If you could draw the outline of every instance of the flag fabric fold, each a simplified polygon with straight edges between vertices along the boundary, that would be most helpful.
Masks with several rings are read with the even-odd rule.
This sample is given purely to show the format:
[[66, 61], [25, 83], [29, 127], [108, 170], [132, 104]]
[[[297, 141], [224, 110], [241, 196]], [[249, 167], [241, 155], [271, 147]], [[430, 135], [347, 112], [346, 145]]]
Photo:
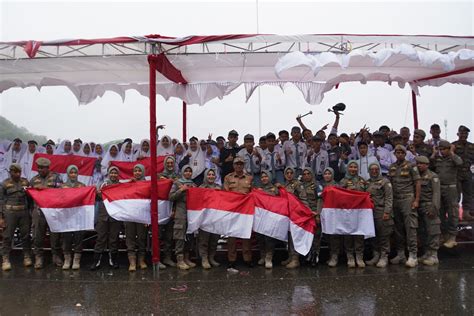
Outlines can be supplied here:
[[375, 233], [373, 214], [373, 202], [370, 200], [370, 193], [351, 190], [331, 186], [325, 188], [322, 194], [323, 200], [323, 208], [321, 214], [321, 218], [322, 232], [326, 234], [347, 235], [363, 235], [367, 238], [374, 237]]
[[[35, 162], [39, 158], [46, 158], [51, 161], [50, 170], [59, 174], [64, 182], [67, 180], [67, 167], [71, 165], [76, 165], [78, 168], [78, 180], [86, 185], [92, 185], [92, 177], [94, 172], [94, 168], [96, 163], [96, 158], [87, 157], [72, 155], [51, 155], [40, 153], [36, 153], [33, 158]], [[32, 163], [31, 176], [32, 177], [38, 174], [38, 171], [36, 163]]]
[[234, 192], [201, 188], [191, 188], [187, 190], [187, 212], [188, 224], [187, 233], [193, 233], [200, 228], [205, 231], [217, 234], [240, 238], [250, 238], [251, 236], [255, 210], [255, 203], [252, 195], [246, 195]]
[[[138, 181], [136, 182], [130, 182], [107, 186], [102, 189], [102, 195], [105, 207], [109, 215], [116, 220], [147, 224], [151, 224], [151, 181]], [[169, 192], [173, 182], [167, 179], [160, 179], [158, 182], [158, 214], [159, 224], [165, 224], [169, 222], [171, 218], [172, 208], [172, 202], [168, 201]]]
[[94, 229], [94, 211], [96, 188], [92, 186], [80, 187], [82, 188], [42, 189], [27, 189], [27, 192], [41, 209], [47, 221], [51, 231], [57, 233], [77, 231]]
[[[119, 170], [119, 180], [127, 180], [133, 178], [133, 169], [136, 164], [142, 164], [145, 168], [145, 176], [147, 180], [150, 180], [151, 172], [151, 158], [147, 158], [139, 160], [133, 162], [115, 161], [111, 161], [110, 166], [116, 166]], [[161, 173], [164, 169], [164, 162], [165, 156], [157, 156], [157, 173]]]

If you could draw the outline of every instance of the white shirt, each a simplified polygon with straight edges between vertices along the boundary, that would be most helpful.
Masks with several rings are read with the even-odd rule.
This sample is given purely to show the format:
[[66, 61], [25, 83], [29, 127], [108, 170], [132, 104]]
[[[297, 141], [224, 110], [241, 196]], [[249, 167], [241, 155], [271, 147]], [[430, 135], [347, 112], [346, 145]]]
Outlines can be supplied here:
[[[272, 171], [274, 166], [275, 170], [282, 170], [285, 168], [285, 164], [286, 162], [284, 153], [280, 146], [278, 149], [276, 145], [272, 153], [268, 148], [263, 151], [261, 166], [263, 170]], [[272, 155], [273, 157], [273, 166], [272, 163]], [[280, 161], [276, 158], [279, 157], [281, 161]]]
[[296, 143], [292, 140], [286, 141], [283, 146], [283, 149], [285, 153], [286, 163], [286, 167], [298, 168], [301, 169], [305, 166], [305, 161], [307, 154], [307, 147], [305, 143], [301, 141]]
[[313, 153], [311, 154], [309, 163], [307, 163], [307, 166], [311, 167], [312, 170], [315, 176], [321, 175], [322, 176], [324, 171], [329, 165], [329, 158], [328, 154], [326, 150], [320, 149], [318, 153]]
[[[240, 156], [244, 161], [244, 171], [251, 175], [257, 174], [261, 172], [261, 162], [258, 156], [253, 154], [253, 150], [250, 154], [245, 147], [237, 153], [237, 156]], [[263, 151], [259, 148], [255, 147], [254, 149], [259, 153], [262, 158], [263, 158]]]

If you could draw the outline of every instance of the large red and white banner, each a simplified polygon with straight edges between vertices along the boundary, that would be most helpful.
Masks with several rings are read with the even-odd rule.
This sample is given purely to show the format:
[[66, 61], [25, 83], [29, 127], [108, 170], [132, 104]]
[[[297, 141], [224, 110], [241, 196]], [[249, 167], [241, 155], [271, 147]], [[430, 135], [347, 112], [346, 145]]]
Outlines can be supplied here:
[[325, 188], [322, 194], [323, 201], [323, 208], [321, 214], [321, 218], [322, 232], [326, 234], [347, 235], [363, 235], [367, 238], [374, 237], [375, 233], [373, 214], [373, 202], [370, 200], [370, 193], [351, 190], [331, 186]]
[[[111, 161], [110, 166], [116, 166], [119, 170], [119, 180], [128, 180], [133, 178], [133, 169], [136, 164], [142, 164], [145, 168], [145, 176], [148, 181], [151, 175], [151, 158], [147, 158], [139, 160], [133, 162]], [[164, 169], [164, 164], [165, 156], [157, 156], [157, 173], [161, 173]]]
[[[115, 219], [121, 221], [133, 222], [147, 224], [151, 224], [151, 181], [138, 181], [136, 182], [129, 182], [106, 186], [102, 188], [102, 197], [107, 211], [110, 216]], [[172, 180], [164, 179], [158, 181], [158, 216], [159, 224], [165, 224], [169, 222], [171, 218], [172, 208], [172, 202], [168, 201], [169, 192], [173, 183]]]
[[[97, 159], [95, 158], [78, 156], [74, 155], [51, 155], [39, 153], [34, 154], [34, 162], [39, 158], [43, 157], [51, 161], [50, 170], [59, 174], [64, 182], [67, 180], [67, 170], [68, 166], [73, 165], [78, 166], [78, 181], [79, 181], [87, 185], [92, 185], [92, 178], [94, 171], [95, 164]], [[38, 171], [36, 163], [33, 163], [32, 166], [31, 175], [32, 177], [38, 174]]]
[[288, 200], [279, 196], [273, 196], [260, 190], [254, 190], [251, 194], [255, 201], [255, 212], [253, 226], [253, 231], [283, 241], [288, 241], [288, 233], [290, 225], [289, 211], [288, 204]]
[[193, 233], [199, 229], [209, 232], [217, 234], [240, 238], [251, 238], [255, 208], [254, 198], [251, 194], [246, 195], [234, 192], [201, 188], [189, 188], [187, 191], [187, 208], [188, 224], [187, 233]]
[[50, 230], [58, 233], [65, 232], [69, 232], [94, 229], [94, 209], [96, 192], [96, 188], [92, 186], [85, 186], [87, 187], [76, 188], [32, 189], [27, 189], [27, 192], [41, 209], [48, 223]]

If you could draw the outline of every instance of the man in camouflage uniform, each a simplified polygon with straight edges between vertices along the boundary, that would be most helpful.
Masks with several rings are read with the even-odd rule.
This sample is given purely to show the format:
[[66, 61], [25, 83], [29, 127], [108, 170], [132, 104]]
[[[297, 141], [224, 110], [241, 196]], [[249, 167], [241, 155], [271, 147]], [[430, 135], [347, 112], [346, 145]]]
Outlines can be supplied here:
[[[35, 203], [32, 214], [33, 228], [33, 239], [35, 258], [35, 269], [42, 269], [44, 265], [43, 253], [44, 241], [48, 227], [48, 224], [44, 215], [40, 208]], [[38, 168], [38, 174], [30, 180], [30, 186], [35, 189], [56, 188], [60, 187], [62, 183], [60, 176], [56, 173], [50, 171], [49, 167], [51, 163], [49, 159], [43, 158], [38, 158], [35, 162]], [[53, 263], [58, 267], [62, 267], [63, 263], [61, 256], [61, 247], [60, 234], [56, 233], [50, 232], [50, 239], [51, 249], [53, 256]]]
[[432, 151], [431, 146], [425, 143], [424, 140], [426, 136], [426, 134], [423, 130], [419, 129], [415, 129], [414, 131], [413, 142], [412, 146], [413, 146], [415, 151], [414, 154], [418, 155], [422, 155], [427, 157], [431, 157]]
[[422, 263], [426, 265], [433, 265], [438, 264], [437, 252], [439, 247], [439, 237], [441, 233], [440, 228], [439, 210], [440, 204], [440, 180], [437, 174], [429, 170], [428, 167], [430, 162], [428, 158], [424, 156], [418, 156], [416, 159], [417, 163], [417, 167], [420, 173], [421, 181], [421, 185], [420, 202], [418, 210], [419, 219], [421, 224], [422, 237], [424, 252], [422, 259]]
[[444, 140], [439, 142], [439, 154], [435, 147], [431, 159], [431, 169], [438, 175], [441, 186], [441, 202], [440, 213], [442, 232], [445, 236], [443, 245], [448, 248], [453, 248], [456, 244], [457, 228], [459, 220], [459, 209], [457, 187], [457, 173], [458, 169], [463, 163], [462, 159], [454, 153], [454, 147], [448, 142]]
[[473, 182], [472, 175], [474, 172], [474, 144], [467, 141], [469, 135], [470, 129], [461, 125], [458, 129], [458, 140], [452, 143], [455, 145], [454, 153], [462, 159], [463, 163], [459, 169], [457, 175], [458, 201], [461, 201], [461, 192], [462, 194], [463, 218], [465, 220], [474, 220], [473, 214], [474, 210], [472, 194], [473, 194]]
[[[5, 229], [3, 233], [3, 238], [2, 253], [3, 257], [2, 270], [7, 271], [11, 270], [11, 264], [9, 258], [11, 250], [13, 236], [16, 228], [19, 227], [24, 257], [23, 263], [26, 268], [32, 266], [31, 253], [31, 246], [30, 233], [31, 219], [28, 207], [28, 201], [25, 189], [29, 185], [27, 179], [21, 177], [21, 166], [14, 162], [10, 167], [10, 177], [3, 182], [0, 191], [0, 222], [5, 221]], [[4, 225], [1, 223], [0, 227]]]
[[[407, 267], [415, 267], [417, 264], [417, 231], [418, 225], [417, 210], [419, 203], [421, 187], [418, 169], [405, 159], [406, 153], [406, 148], [402, 145], [397, 145], [394, 150], [397, 161], [390, 166], [388, 175], [392, 184], [394, 201], [393, 206], [395, 225], [395, 241], [397, 249], [397, 256], [389, 260], [393, 264], [397, 264], [405, 262]], [[408, 248], [409, 257], [406, 262], [405, 249], [406, 244]]]

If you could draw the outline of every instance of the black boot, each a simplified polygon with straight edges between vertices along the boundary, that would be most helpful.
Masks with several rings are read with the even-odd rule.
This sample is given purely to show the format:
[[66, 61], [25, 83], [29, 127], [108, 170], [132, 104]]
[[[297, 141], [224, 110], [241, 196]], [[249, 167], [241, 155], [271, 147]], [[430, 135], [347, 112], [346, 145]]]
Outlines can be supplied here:
[[99, 269], [101, 264], [102, 253], [94, 253], [94, 259], [93, 263], [90, 268], [91, 271], [94, 271]]
[[114, 252], [110, 253], [109, 251], [109, 264], [113, 269], [117, 269], [119, 268], [118, 259], [118, 252]]

